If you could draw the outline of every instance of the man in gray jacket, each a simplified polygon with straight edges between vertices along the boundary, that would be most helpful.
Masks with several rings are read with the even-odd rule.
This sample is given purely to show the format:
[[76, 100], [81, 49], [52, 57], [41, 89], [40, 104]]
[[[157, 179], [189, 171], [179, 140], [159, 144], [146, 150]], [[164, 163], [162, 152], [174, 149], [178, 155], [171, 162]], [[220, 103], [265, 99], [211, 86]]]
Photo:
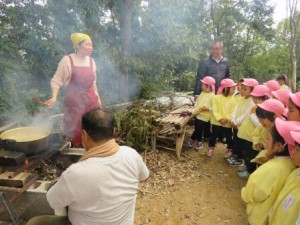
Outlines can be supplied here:
[[211, 45], [211, 49], [210, 56], [206, 59], [201, 62], [198, 68], [197, 73], [196, 83], [194, 91], [195, 99], [195, 101], [197, 97], [201, 92], [201, 82], [200, 80], [206, 76], [210, 76], [214, 78], [216, 81], [216, 88], [215, 90], [217, 91], [220, 85], [221, 80], [225, 78], [229, 78], [230, 76], [230, 68], [229, 64], [228, 59], [222, 56], [223, 48], [223, 47], [222, 43], [218, 41], [214, 41]]

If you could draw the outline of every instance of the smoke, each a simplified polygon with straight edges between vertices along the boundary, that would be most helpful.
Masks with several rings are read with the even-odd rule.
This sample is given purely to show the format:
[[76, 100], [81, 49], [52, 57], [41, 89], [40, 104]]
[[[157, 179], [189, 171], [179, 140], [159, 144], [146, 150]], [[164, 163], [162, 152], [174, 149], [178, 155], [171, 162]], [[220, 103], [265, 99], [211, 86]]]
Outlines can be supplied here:
[[99, 50], [99, 54], [95, 54], [94, 59], [97, 65], [97, 85], [100, 97], [104, 105], [109, 105], [127, 102], [136, 99], [140, 96], [141, 88], [141, 83], [137, 76], [133, 73], [126, 75], [122, 74], [119, 67], [118, 63], [106, 54], [108, 51], [102, 47], [103, 48]]

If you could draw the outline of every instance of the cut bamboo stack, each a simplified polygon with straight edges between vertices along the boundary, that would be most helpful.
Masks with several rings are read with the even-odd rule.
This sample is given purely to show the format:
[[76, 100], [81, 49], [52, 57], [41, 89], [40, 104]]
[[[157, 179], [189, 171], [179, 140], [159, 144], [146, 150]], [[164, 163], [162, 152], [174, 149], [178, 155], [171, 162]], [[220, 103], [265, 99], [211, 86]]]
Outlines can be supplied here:
[[182, 111], [183, 112], [188, 112], [192, 113], [193, 109], [193, 106], [181, 106], [181, 107], [176, 109], [176, 110], [169, 112], [167, 116], [162, 118], [155, 119], [155, 123], [162, 126], [162, 127], [159, 132], [159, 135], [167, 135], [176, 133], [180, 132], [183, 128], [194, 116], [195, 115], [191, 115], [181, 116]]

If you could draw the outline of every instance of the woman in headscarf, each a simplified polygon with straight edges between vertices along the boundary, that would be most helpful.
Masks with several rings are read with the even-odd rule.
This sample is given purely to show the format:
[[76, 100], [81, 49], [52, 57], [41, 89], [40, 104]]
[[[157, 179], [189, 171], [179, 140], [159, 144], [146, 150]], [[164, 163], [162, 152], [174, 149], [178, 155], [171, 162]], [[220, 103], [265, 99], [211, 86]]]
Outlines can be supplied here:
[[101, 106], [101, 100], [99, 96], [96, 81], [96, 65], [91, 56], [93, 48], [92, 41], [89, 35], [81, 33], [71, 33], [71, 39], [75, 52], [71, 54], [64, 56], [60, 62], [50, 84], [52, 91], [52, 97], [45, 103], [50, 108], [56, 101], [60, 86], [64, 85], [66, 86], [66, 90], [64, 98], [64, 134], [66, 139], [70, 140], [73, 146], [77, 147], [81, 145], [81, 118], [83, 114], [93, 109]]

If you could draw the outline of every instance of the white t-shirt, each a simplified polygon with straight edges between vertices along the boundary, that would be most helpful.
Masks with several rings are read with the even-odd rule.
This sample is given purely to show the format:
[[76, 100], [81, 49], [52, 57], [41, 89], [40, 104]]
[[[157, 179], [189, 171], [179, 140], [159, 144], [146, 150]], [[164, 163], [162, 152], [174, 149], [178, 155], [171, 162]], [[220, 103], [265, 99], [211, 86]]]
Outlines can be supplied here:
[[149, 172], [140, 155], [134, 149], [125, 146], [121, 146], [118, 152], [111, 156], [105, 157], [94, 157], [77, 163], [70, 166], [62, 175], [54, 186], [47, 192], [47, 199], [50, 205], [54, 209], [59, 209], [68, 206], [68, 215], [69, 219], [73, 225], [132, 225], [134, 221], [135, 204], [136, 200], [139, 181], [142, 181], [148, 178]]

